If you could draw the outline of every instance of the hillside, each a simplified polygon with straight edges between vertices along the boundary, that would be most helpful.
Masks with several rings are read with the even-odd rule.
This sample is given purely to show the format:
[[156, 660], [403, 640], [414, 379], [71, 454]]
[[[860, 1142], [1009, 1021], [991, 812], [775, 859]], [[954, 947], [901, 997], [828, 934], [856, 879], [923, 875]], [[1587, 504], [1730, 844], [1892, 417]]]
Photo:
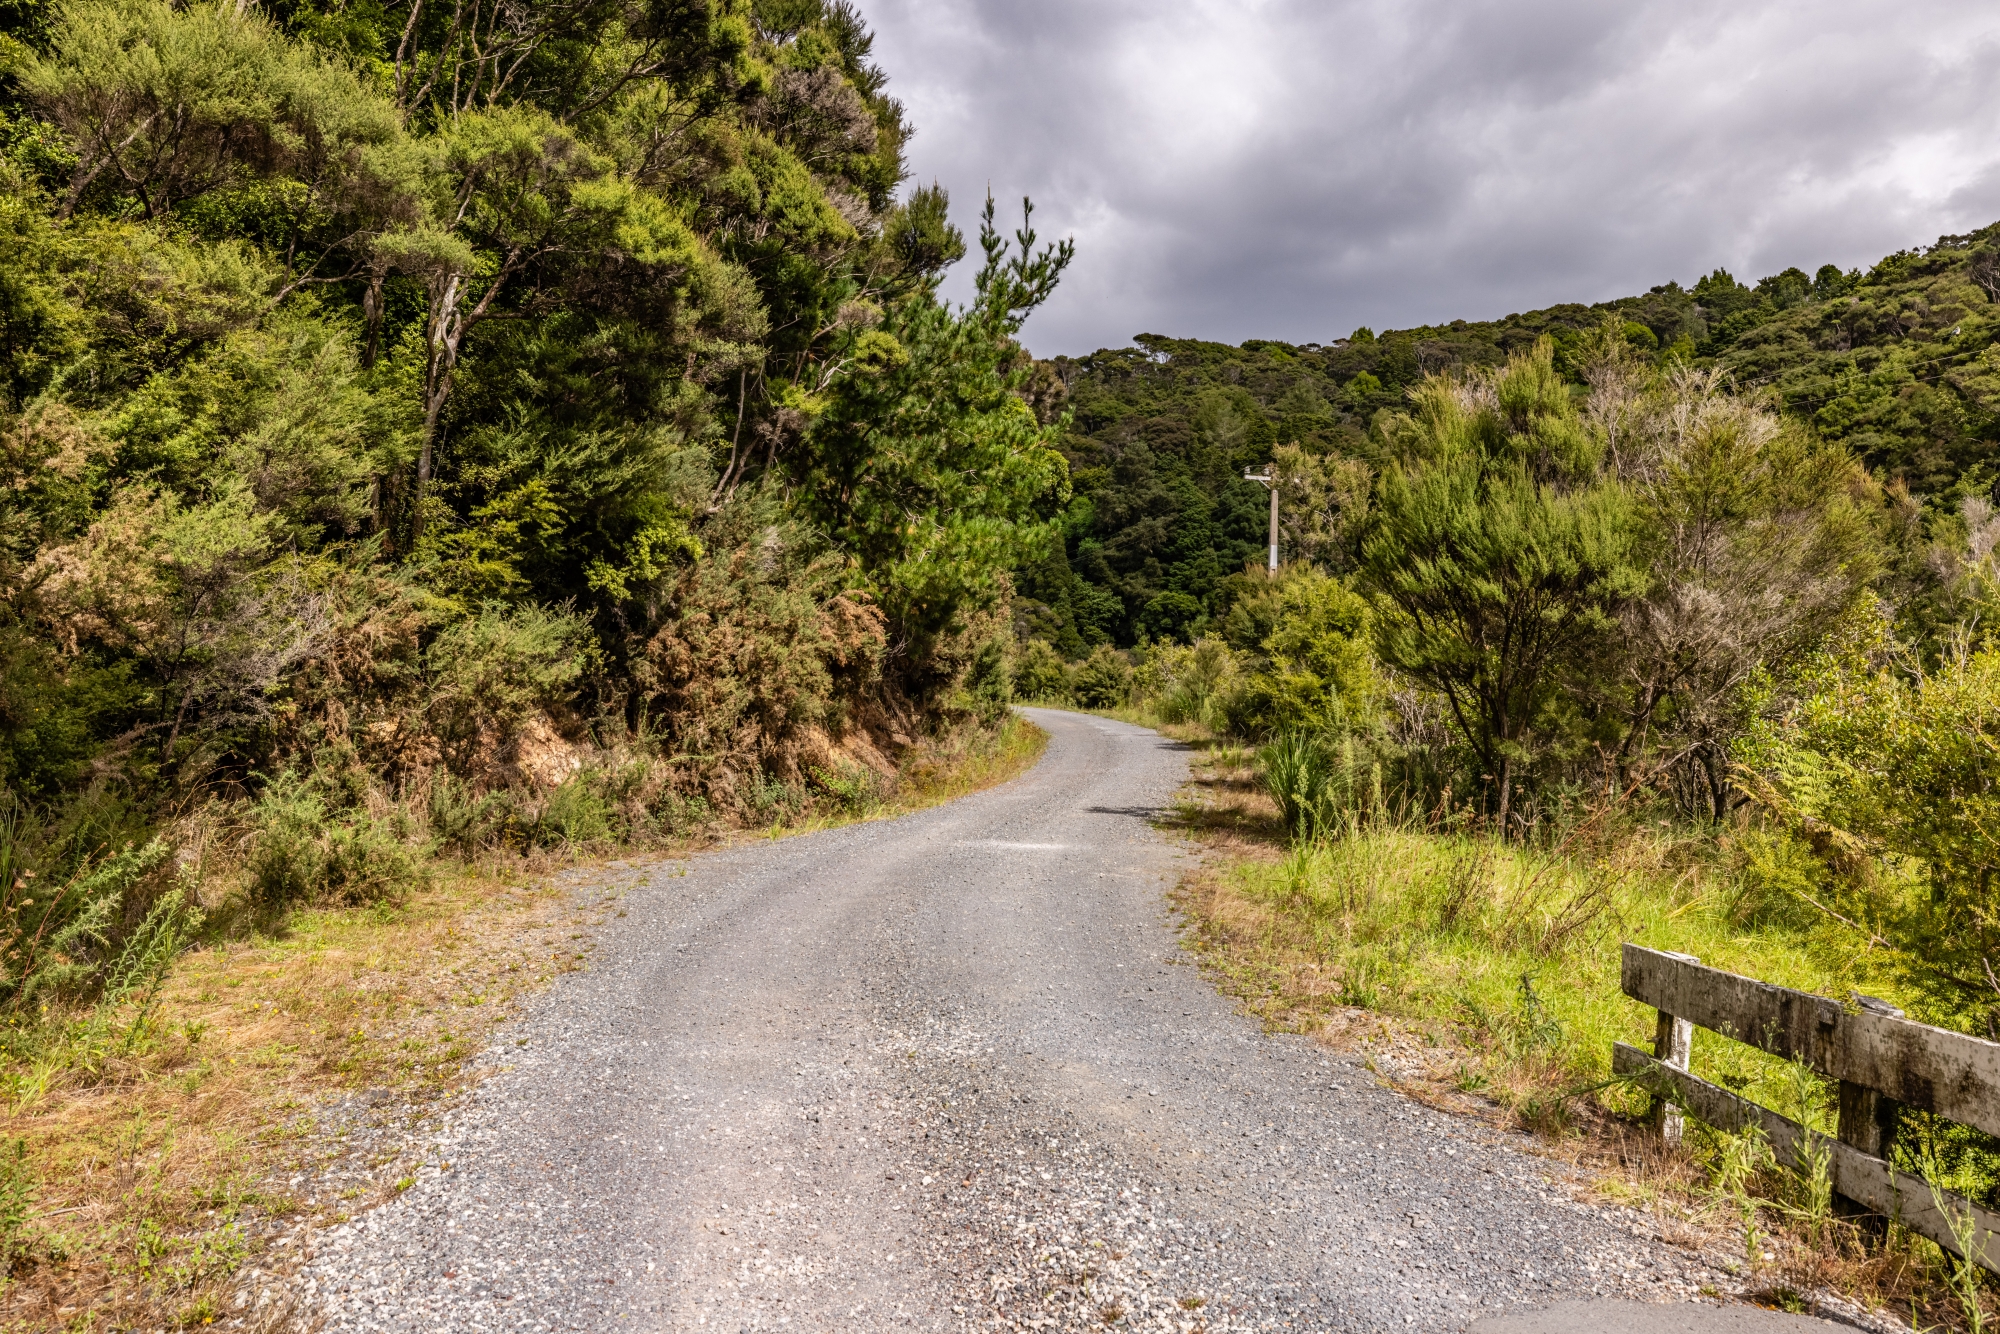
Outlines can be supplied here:
[[1672, 358], [1725, 369], [1740, 391], [1759, 395], [1851, 451], [1886, 481], [1899, 481], [1936, 511], [1994, 486], [2000, 409], [2000, 225], [1889, 256], [1865, 273], [1791, 268], [1747, 286], [1720, 269], [1687, 287], [1671, 281], [1640, 295], [1592, 305], [1564, 304], [1499, 319], [1355, 334], [1326, 346], [1253, 340], [1239, 346], [1142, 334], [1132, 346], [1053, 362], [1069, 392], [1074, 426], [1064, 443], [1077, 493], [1067, 516], [1067, 547], [1021, 575], [1022, 622], [1072, 656], [1097, 643], [1184, 634], [1222, 611], [1233, 592], [1227, 577], [1262, 554], [1267, 513], [1262, 489], [1240, 479], [1244, 466], [1269, 460], [1273, 447], [1294, 443], [1315, 454], [1370, 456], [1369, 426], [1376, 413], [1398, 409], [1425, 375], [1461, 365], [1496, 366], [1545, 335], [1556, 343], [1558, 365], [1581, 388], [1571, 351], [1610, 314], [1623, 317], [1631, 346], [1657, 362]]
[[[1067, 263], [1066, 247], [1014, 255], [989, 222], [980, 300], [951, 310], [934, 296], [940, 275], [967, 251], [938, 188], [903, 190], [906, 125], [858, 12], [845, 3], [716, 4], [639, 20], [614, 4], [541, 6], [534, 22], [480, 36], [444, 12], [195, 6], [83, 2], [0, 15], [0, 779], [14, 796], [95, 830], [69, 850], [149, 836], [158, 810], [292, 792], [342, 821], [379, 804], [595, 781], [603, 755], [631, 743], [646, 759], [609, 824], [638, 831], [703, 810], [756, 817], [826, 795], [815, 773], [891, 776], [882, 749], [993, 712], [1005, 630], [999, 570], [1038, 545], [1062, 477], [1051, 430], [1013, 410], [1029, 366], [1011, 337]], [[540, 799], [480, 820], [471, 842], [520, 840]], [[325, 889], [316, 869], [269, 892], [287, 902]]]

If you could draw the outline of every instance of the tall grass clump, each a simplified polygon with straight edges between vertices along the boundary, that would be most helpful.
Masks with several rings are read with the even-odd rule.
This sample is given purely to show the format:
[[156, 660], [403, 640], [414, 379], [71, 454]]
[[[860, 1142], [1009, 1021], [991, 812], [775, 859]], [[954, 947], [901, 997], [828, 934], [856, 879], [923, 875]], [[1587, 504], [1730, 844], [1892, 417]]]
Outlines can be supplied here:
[[1335, 737], [1301, 731], [1283, 733], [1256, 753], [1263, 783], [1277, 805], [1286, 831], [1295, 840], [1335, 839], [1388, 818], [1390, 812], [1385, 799], [1383, 765], [1352, 734]]

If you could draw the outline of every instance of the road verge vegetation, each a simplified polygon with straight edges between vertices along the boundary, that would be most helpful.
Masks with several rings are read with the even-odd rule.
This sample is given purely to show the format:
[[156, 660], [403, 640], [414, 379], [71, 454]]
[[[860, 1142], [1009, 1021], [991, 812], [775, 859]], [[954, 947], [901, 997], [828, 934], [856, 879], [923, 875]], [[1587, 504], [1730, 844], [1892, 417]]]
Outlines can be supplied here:
[[[1210, 854], [1176, 891], [1190, 947], [1226, 991], [1273, 1030], [1308, 1034], [1361, 1058], [1380, 1080], [1429, 1105], [1535, 1135], [1543, 1150], [1576, 1166], [1605, 1198], [1655, 1212], [1667, 1239], [1721, 1253], [1753, 1296], [1799, 1311], [1830, 1292], [1863, 1308], [1955, 1328], [1986, 1295], [1928, 1241], [1892, 1226], [1886, 1240], [1835, 1217], [1825, 1182], [1776, 1162], [1765, 1144], [1690, 1122], [1682, 1147], [1663, 1148], [1650, 1126], [1648, 1099], [1610, 1074], [1613, 1041], [1651, 1047], [1654, 1013], [1621, 994], [1617, 944], [1623, 940], [1694, 955], [1715, 966], [1826, 995], [1912, 998], [1880, 951], [1857, 950], [1851, 934], [1801, 916], [1787, 922], [1746, 920], [1745, 899], [1758, 891], [1760, 849], [1586, 809], [1553, 845], [1520, 846], [1461, 817], [1365, 810], [1338, 835], [1292, 838], [1257, 749], [1137, 708], [1119, 716], [1162, 727], [1195, 749], [1194, 778], [1171, 820]], [[1696, 1074], [1831, 1134], [1836, 1092], [1814, 1073], [1697, 1029], [1692, 1065]], [[1992, 1162], [1978, 1135], [1940, 1124], [1909, 1127], [1904, 1163], [1954, 1190], [1985, 1188]]]
[[[256, 839], [211, 829], [202, 860], [177, 866], [143, 849], [103, 864], [97, 877], [168, 876], [171, 887], [155, 897], [173, 910], [113, 962], [110, 979], [89, 1004], [47, 994], [11, 1011], [0, 1042], [0, 1233], [10, 1266], [0, 1317], [18, 1329], [197, 1327], [233, 1317], [275, 1329], [291, 1314], [282, 1278], [300, 1259], [310, 1232], [391, 1198], [427, 1160], [423, 1130], [478, 1078], [471, 1064], [516, 1000], [587, 962], [595, 927], [622, 911], [621, 897], [667, 860], [738, 839], [777, 837], [918, 810], [1006, 780], [1031, 767], [1048, 740], [1031, 722], [1010, 715], [998, 724], [912, 745], [901, 769], [856, 791], [805, 795], [753, 823], [716, 817], [638, 843], [600, 834], [550, 846], [492, 844], [469, 858], [431, 844], [365, 903], [322, 894], [274, 915], [262, 908]], [[288, 837], [326, 838], [326, 825], [295, 816]]]

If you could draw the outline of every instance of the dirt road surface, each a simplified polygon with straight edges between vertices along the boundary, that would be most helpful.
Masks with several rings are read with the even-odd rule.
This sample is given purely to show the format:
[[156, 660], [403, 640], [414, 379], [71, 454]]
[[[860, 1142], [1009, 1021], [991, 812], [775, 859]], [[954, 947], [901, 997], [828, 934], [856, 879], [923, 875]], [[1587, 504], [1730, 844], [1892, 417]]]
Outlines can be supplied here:
[[1181, 952], [1165, 895], [1192, 855], [1152, 824], [1186, 778], [1185, 754], [1153, 732], [1098, 718], [1035, 710], [1052, 743], [1037, 769], [1011, 784], [920, 814], [655, 865], [605, 928], [589, 970], [565, 977], [521, 1015], [484, 1058], [497, 1068], [452, 1122], [431, 1164], [398, 1200], [320, 1238], [305, 1292], [329, 1331], [567, 1331], [1462, 1330], [1484, 1315], [1518, 1322], [1559, 1299], [1677, 1300], [1674, 1329], [1730, 1314], [1687, 1302], [1712, 1275], [1687, 1253], [1634, 1234], [1638, 1216], [1582, 1206], [1519, 1146], [1382, 1089], [1364, 1068], [1301, 1037], [1269, 1036], [1225, 1001]]

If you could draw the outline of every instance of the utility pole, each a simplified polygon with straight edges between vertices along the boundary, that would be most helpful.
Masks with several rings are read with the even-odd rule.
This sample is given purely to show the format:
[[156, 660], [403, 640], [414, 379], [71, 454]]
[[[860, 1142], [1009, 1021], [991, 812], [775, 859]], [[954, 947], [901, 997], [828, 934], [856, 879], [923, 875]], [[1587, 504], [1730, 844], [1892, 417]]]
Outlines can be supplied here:
[[1264, 485], [1270, 492], [1270, 511], [1268, 557], [1268, 571], [1275, 575], [1279, 567], [1279, 503], [1274, 464], [1266, 464], [1261, 473], [1245, 468], [1244, 479]]

